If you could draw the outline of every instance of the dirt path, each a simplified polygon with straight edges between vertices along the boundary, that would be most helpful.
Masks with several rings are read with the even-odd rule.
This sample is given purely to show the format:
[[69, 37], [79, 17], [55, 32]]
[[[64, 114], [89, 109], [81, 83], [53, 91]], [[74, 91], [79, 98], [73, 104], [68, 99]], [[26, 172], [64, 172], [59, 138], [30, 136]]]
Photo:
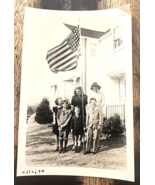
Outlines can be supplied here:
[[123, 135], [111, 138], [105, 139], [101, 139], [100, 144], [101, 144], [101, 148], [99, 152], [95, 155], [91, 154], [87, 155], [84, 155], [83, 152], [79, 153], [75, 153], [71, 151], [72, 145], [72, 138], [70, 133], [69, 138], [67, 152], [63, 154], [59, 154], [58, 152], [54, 152], [55, 146], [56, 148], [55, 141], [55, 136], [52, 132], [52, 128], [47, 126], [48, 125], [42, 125], [35, 123], [29, 123], [31, 124], [27, 124], [26, 145], [26, 166], [36, 167], [41, 166], [47, 167], [52, 166], [52, 167], [56, 166], [79, 167], [85, 167], [100, 168], [125, 171], [126, 169], [127, 164], [126, 159], [126, 137]]

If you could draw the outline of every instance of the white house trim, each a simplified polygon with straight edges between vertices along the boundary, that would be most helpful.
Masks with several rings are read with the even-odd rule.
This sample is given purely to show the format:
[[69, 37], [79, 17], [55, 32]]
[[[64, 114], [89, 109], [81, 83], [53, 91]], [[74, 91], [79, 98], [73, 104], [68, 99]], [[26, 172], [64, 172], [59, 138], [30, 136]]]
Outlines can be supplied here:
[[99, 38], [99, 42], [101, 42], [105, 40], [112, 35], [112, 31], [110, 30], [108, 33]]
[[125, 76], [125, 68], [121, 68], [121, 69], [116, 70], [106, 74], [107, 77], [114, 78], [119, 78]]

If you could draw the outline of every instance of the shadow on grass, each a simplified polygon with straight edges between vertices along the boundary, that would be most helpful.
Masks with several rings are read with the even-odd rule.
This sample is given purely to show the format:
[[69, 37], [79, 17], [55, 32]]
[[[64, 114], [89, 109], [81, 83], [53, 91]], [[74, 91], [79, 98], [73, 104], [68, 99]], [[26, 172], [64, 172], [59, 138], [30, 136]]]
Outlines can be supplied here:
[[[124, 135], [119, 135], [121, 136], [117, 136], [106, 139], [101, 139], [100, 141], [100, 145], [101, 147], [99, 151], [98, 152], [98, 153], [103, 151], [112, 150], [110, 149], [120, 148], [126, 145], [126, 136]], [[26, 145], [27, 147], [31, 147], [36, 148], [41, 147], [41, 145], [49, 145], [49, 148], [51, 147], [50, 146], [54, 146], [55, 144], [55, 138], [40, 138], [40, 137], [39, 133], [38, 136], [33, 137], [33, 139], [32, 140], [30, 136], [29, 140], [27, 137], [27, 143], [30, 143]], [[39, 154], [48, 152], [52, 152], [52, 149], [50, 149], [46, 150], [32, 151], [26, 154], [28, 155], [35, 154]], [[67, 152], [71, 151], [73, 146], [73, 144], [71, 144], [67, 146]], [[82, 144], [82, 150], [83, 148], [83, 142]], [[30, 142], [29, 141], [30, 139]]]
[[100, 141], [100, 145], [101, 147], [99, 151], [98, 152], [98, 153], [103, 151], [107, 151], [112, 149], [121, 148], [126, 145], [126, 136], [124, 135], [118, 135], [118, 136], [107, 138], [109, 139], [101, 139]]
[[[55, 134], [52, 133], [52, 129], [47, 126], [49, 125], [44, 125], [36, 124], [32, 127], [31, 127], [27, 130], [26, 145], [27, 150], [26, 151], [26, 155], [32, 155], [50, 153], [55, 153], [54, 150], [54, 145], [56, 146], [55, 138]], [[120, 136], [111, 137], [106, 139], [102, 139], [101, 137], [100, 144], [101, 148], [100, 149], [98, 152], [98, 153], [122, 147], [126, 145], [126, 136], [124, 135], [118, 135]], [[69, 142], [69, 143], [67, 147], [67, 153], [72, 151], [73, 144], [71, 144], [72, 142], [72, 134], [70, 133], [68, 138]], [[83, 147], [83, 142], [82, 144], [82, 149]]]
[[[106, 151], [117, 148], [121, 148], [126, 145], [126, 136], [124, 135], [117, 135], [119, 136], [114, 136], [107, 139], [101, 139], [100, 142], [100, 147], [101, 147], [99, 151], [98, 152], [98, 153], [104, 151]], [[71, 151], [73, 146], [73, 143], [72, 145], [68, 145], [67, 150], [67, 151]], [[83, 148], [83, 142], [82, 144], [82, 150]], [[92, 145], [91, 147], [93, 147]]]

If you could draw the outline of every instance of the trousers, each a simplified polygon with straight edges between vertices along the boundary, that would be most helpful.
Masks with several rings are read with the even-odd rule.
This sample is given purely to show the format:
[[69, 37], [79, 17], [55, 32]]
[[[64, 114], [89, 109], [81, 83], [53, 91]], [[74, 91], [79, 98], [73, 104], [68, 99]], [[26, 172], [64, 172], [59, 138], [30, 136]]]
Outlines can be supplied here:
[[91, 145], [93, 139], [93, 151], [94, 153], [97, 149], [100, 136], [101, 129], [99, 129], [95, 128], [97, 129], [89, 128], [87, 132], [87, 136], [86, 147], [86, 151], [90, 151], [89, 152], [91, 151]]

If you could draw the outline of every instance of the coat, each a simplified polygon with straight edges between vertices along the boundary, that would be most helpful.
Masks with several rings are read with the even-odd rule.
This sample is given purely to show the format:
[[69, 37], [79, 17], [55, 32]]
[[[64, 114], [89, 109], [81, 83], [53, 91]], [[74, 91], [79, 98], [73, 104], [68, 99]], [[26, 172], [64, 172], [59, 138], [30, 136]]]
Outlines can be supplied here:
[[92, 108], [93, 107], [89, 107], [87, 111], [86, 122], [86, 127], [89, 127], [98, 128], [96, 127], [101, 126], [102, 122], [102, 117], [101, 108], [96, 106], [93, 111]]
[[[65, 111], [62, 109], [60, 109], [57, 114], [57, 121], [59, 130], [65, 130], [69, 131], [70, 127], [70, 121], [72, 114], [71, 110], [69, 109], [65, 110]], [[62, 125], [63, 128], [61, 128]]]

